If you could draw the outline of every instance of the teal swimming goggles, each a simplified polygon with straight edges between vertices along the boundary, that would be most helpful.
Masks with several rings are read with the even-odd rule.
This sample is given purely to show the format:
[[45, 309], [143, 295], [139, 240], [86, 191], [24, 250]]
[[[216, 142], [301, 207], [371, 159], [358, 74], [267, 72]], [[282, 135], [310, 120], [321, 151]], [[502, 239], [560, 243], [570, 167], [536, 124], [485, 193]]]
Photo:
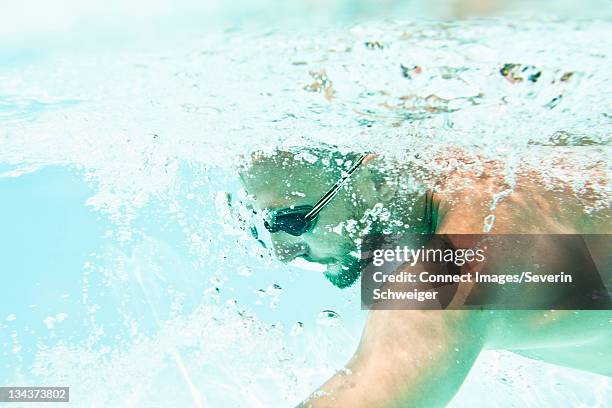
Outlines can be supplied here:
[[310, 205], [306, 205], [294, 206], [269, 212], [264, 220], [264, 227], [271, 233], [275, 233], [280, 231], [285, 232], [293, 236], [299, 236], [312, 230], [316, 223], [318, 215], [323, 209], [338, 193], [357, 169], [362, 163], [368, 154], [363, 154], [351, 167], [338, 182], [333, 185], [314, 206]]

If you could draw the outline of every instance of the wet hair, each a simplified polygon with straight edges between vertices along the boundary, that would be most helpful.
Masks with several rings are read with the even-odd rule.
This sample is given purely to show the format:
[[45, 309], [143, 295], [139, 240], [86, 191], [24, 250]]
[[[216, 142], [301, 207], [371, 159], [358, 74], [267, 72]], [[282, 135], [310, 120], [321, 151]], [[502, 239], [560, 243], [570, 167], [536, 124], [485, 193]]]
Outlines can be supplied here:
[[250, 160], [243, 160], [238, 170], [240, 176], [244, 183], [246, 177], [268, 177], [272, 168], [282, 173], [283, 169], [293, 169], [297, 166], [303, 166], [303, 172], [288, 171], [283, 175], [289, 183], [293, 178], [312, 177], [324, 183], [331, 185], [341, 178], [352, 165], [364, 152], [344, 149], [331, 145], [318, 145], [316, 146], [299, 146], [268, 151], [256, 151], [251, 154]]
[[280, 169], [290, 166], [303, 165], [307, 168], [316, 171], [318, 177], [325, 177], [331, 180], [335, 180], [341, 177], [343, 171], [347, 171], [355, 161], [359, 159], [363, 152], [343, 149], [336, 146], [326, 144], [317, 146], [299, 146], [269, 151], [256, 151], [251, 154], [251, 160], [247, 160], [243, 162], [239, 169], [241, 175], [247, 172], [251, 172], [260, 166], [265, 166], [274, 165], [275, 168]]

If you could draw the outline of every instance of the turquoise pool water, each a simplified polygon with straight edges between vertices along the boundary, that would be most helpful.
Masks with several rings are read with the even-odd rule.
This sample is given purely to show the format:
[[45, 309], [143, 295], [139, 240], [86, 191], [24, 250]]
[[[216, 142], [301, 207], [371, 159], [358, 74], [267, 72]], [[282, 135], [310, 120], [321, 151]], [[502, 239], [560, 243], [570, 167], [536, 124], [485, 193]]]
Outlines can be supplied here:
[[[511, 165], [518, 152], [528, 154], [543, 145], [600, 147], [596, 154], [609, 159], [611, 30], [609, 7], [568, 19], [574, 9], [567, 5], [564, 19], [540, 18], [518, 22], [510, 17], [439, 23], [410, 17], [435, 17], [438, 11], [390, 1], [398, 21], [385, 21], [381, 10], [367, 1], [354, 8], [338, 1], [332, 11], [305, 13], [300, 1], [278, 8], [270, 3], [203, 8], [192, 4], [176, 10], [162, 1], [145, 13], [119, 8], [116, 14], [84, 8], [67, 17], [55, 10], [32, 27], [6, 24], [0, 53], [0, 291], [0, 385], [54, 385], [71, 387], [71, 407], [269, 407], [294, 406], [343, 365], [357, 346], [365, 318], [356, 287], [342, 291], [330, 286], [318, 272], [276, 262], [227, 213], [225, 194], [240, 195], [235, 168], [252, 150], [326, 142], [393, 153], [403, 149], [443, 149], [451, 145], [478, 149]], [[451, 406], [568, 406], [603, 407], [612, 405], [612, 387], [609, 378], [528, 360], [506, 352], [484, 352]], [[509, 77], [499, 74], [504, 64], [516, 64]], [[584, 182], [579, 174], [565, 175], [578, 187]]]

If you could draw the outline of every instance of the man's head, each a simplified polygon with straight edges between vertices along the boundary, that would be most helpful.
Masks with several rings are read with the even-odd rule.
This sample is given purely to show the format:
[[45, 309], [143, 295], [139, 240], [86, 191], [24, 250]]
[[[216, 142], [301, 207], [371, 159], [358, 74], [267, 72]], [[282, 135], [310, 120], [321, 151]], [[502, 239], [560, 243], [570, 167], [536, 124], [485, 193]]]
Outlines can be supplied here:
[[[349, 286], [358, 278], [363, 264], [359, 251], [362, 237], [367, 233], [378, 233], [385, 227], [384, 206], [396, 192], [396, 187], [382, 176], [375, 164], [378, 160], [371, 155], [366, 158], [336, 195], [320, 212], [308, 232], [295, 236], [282, 230], [271, 233], [271, 240], [276, 257], [285, 262], [301, 257], [308, 261], [324, 264], [327, 268], [325, 275], [333, 284], [341, 288]], [[337, 182], [342, 179], [363, 154], [351, 152], [343, 153], [336, 149], [314, 148], [303, 148], [299, 151], [279, 151], [269, 154], [255, 154], [252, 161], [240, 174], [244, 188], [253, 198], [261, 216], [280, 210], [304, 206], [312, 206]]]

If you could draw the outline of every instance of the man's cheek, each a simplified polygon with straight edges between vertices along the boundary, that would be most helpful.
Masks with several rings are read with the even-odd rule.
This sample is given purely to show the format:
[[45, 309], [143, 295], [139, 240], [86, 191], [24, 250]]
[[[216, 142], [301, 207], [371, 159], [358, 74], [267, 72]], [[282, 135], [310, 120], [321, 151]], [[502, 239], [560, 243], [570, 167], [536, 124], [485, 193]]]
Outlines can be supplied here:
[[341, 252], [343, 247], [341, 239], [338, 239], [339, 237], [328, 234], [323, 236], [318, 239], [313, 239], [309, 244], [311, 248], [315, 249], [320, 252], [330, 253], [337, 254]]

